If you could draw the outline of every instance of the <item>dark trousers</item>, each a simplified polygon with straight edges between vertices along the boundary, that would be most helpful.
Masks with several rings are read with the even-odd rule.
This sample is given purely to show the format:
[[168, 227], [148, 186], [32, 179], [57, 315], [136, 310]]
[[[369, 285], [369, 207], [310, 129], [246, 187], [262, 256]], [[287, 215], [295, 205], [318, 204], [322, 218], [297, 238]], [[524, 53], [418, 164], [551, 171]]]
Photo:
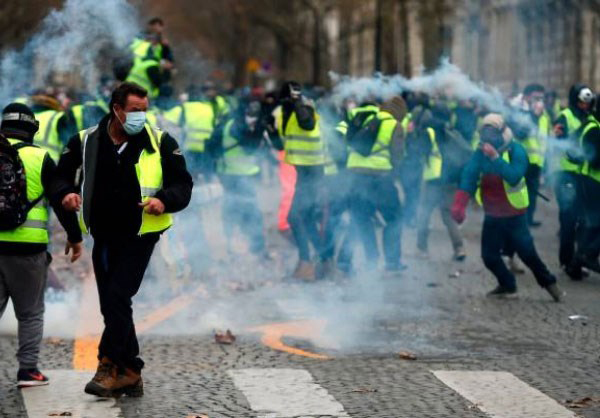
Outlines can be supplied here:
[[495, 276], [500, 286], [511, 290], [516, 289], [516, 282], [514, 274], [507, 268], [502, 258], [502, 250], [508, 247], [514, 250], [525, 264], [531, 270], [540, 286], [545, 287], [556, 282], [555, 278], [548, 270], [536, 251], [533, 240], [528, 227], [526, 214], [504, 218], [486, 216], [484, 220], [481, 242], [481, 253], [484, 264]]
[[250, 239], [250, 251], [255, 254], [259, 253], [265, 250], [265, 243], [263, 227], [263, 217], [258, 205], [255, 182], [259, 180], [257, 176], [242, 176], [226, 175], [220, 174], [219, 178], [224, 189], [224, 197], [222, 211], [223, 224], [228, 246], [233, 235], [234, 227], [238, 226], [243, 233]]
[[583, 226], [577, 251], [578, 255], [582, 256], [589, 260], [598, 259], [600, 252], [600, 183], [593, 179], [587, 176], [581, 176], [579, 179], [579, 186], [578, 191], [580, 195], [579, 203], [581, 204], [582, 222]]
[[397, 189], [391, 176], [383, 175], [373, 175], [353, 173], [352, 192], [350, 204], [352, 218], [357, 232], [363, 244], [368, 268], [372, 268], [376, 266], [379, 255], [374, 220], [377, 213], [381, 214], [385, 224], [383, 231], [383, 250], [385, 258], [386, 268], [391, 269], [399, 268], [401, 256], [402, 209]]
[[95, 238], [92, 256], [93, 265], [96, 277], [101, 312], [103, 316], [105, 326], [99, 347], [99, 359], [105, 356], [121, 368], [131, 368], [137, 371], [142, 370], [144, 363], [139, 357], [139, 348], [133, 319], [132, 298], [137, 292], [140, 286], [155, 245], [159, 238], [159, 234], [152, 234], [139, 237], [128, 238], [117, 241], [107, 241]]
[[537, 201], [540, 184], [541, 167], [533, 164], [529, 164], [525, 176], [526, 186], [528, 191], [529, 197], [529, 206], [527, 212], [527, 219], [529, 224], [532, 224], [537, 206]]
[[423, 165], [419, 162], [418, 158], [406, 158], [402, 163], [400, 170], [400, 184], [401, 182], [404, 198], [404, 204], [402, 216], [404, 224], [411, 226], [416, 224], [421, 191]]
[[300, 261], [310, 261], [310, 244], [311, 242], [319, 258], [324, 259], [323, 246], [323, 238], [318, 230], [322, 220], [322, 210], [320, 203], [321, 190], [324, 173], [323, 166], [296, 166], [297, 177], [294, 196], [288, 217], [288, 221], [290, 225], [297, 247]]
[[579, 175], [564, 171], [560, 171], [556, 175], [554, 183], [555, 193], [559, 209], [559, 261], [561, 266], [569, 266], [572, 262], [575, 254], [576, 246], [581, 237], [582, 225], [582, 214], [581, 195]]
[[347, 172], [341, 172], [337, 174], [326, 176], [324, 180], [327, 192], [324, 216], [324, 236], [323, 259], [328, 260], [333, 259], [337, 253], [337, 262], [338, 266], [342, 271], [349, 272], [352, 267], [352, 254], [354, 239], [350, 225], [345, 225], [343, 215], [349, 211], [351, 181]]

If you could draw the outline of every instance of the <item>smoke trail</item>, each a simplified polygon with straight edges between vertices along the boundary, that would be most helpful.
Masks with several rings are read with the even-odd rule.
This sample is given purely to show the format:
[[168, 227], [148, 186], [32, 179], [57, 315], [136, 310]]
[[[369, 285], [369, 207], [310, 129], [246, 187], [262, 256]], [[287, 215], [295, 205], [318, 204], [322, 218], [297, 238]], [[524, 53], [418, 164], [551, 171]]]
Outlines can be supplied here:
[[104, 57], [109, 59], [102, 61], [110, 63], [112, 57], [110, 52], [126, 47], [139, 30], [136, 10], [124, 0], [67, 0], [62, 9], [52, 11], [42, 22], [40, 31], [33, 36], [22, 49], [9, 51], [0, 57], [0, 102], [5, 102], [34, 88], [40, 88], [45, 86], [53, 74], [67, 73], [76, 74], [81, 78], [81, 83], [91, 91], [99, 80], [101, 64], [100, 59]]

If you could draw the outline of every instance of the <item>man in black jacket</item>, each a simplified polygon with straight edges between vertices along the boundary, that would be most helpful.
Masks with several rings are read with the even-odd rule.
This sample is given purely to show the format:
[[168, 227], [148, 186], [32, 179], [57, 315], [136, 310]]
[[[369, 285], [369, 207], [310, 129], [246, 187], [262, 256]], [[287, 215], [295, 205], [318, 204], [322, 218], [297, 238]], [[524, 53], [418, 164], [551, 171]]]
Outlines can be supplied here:
[[[19, 348], [17, 354], [19, 369], [17, 377], [19, 387], [35, 386], [48, 384], [48, 380], [37, 368], [38, 356], [43, 333], [44, 299], [48, 267], [51, 258], [47, 251], [49, 239], [48, 226], [49, 212], [47, 206], [48, 201], [67, 232], [67, 251], [72, 251], [71, 261], [75, 261], [81, 254], [81, 244], [82, 238], [76, 221], [62, 207], [60, 197], [52, 194], [51, 187], [57, 167], [48, 152], [33, 144], [33, 138], [39, 126], [31, 109], [24, 104], [12, 103], [3, 110], [0, 132], [0, 184], [4, 188], [0, 194], [0, 213], [4, 214], [15, 194], [10, 194], [15, 165], [7, 162], [8, 151], [16, 149], [25, 172], [27, 200], [30, 206], [25, 221], [17, 227], [9, 229], [1, 228], [0, 233], [0, 318], [11, 298], [18, 321], [18, 336]], [[3, 222], [7, 218], [2, 216]]]
[[[139, 396], [143, 393], [141, 373], [144, 363], [139, 357], [139, 348], [132, 316], [132, 297], [137, 293], [154, 247], [160, 236], [172, 223], [172, 214], [183, 209], [189, 204], [193, 184], [177, 142], [168, 134], [154, 129], [144, 122], [148, 105], [147, 92], [137, 84], [125, 82], [114, 90], [110, 104], [110, 113], [95, 126], [71, 138], [60, 160], [58, 168], [59, 178], [56, 187], [63, 197], [63, 206], [71, 211], [79, 210], [80, 224], [95, 238], [92, 257], [105, 327], [100, 344], [98, 357], [100, 361], [96, 375], [86, 387], [86, 392], [100, 396], [117, 396], [124, 393], [131, 396]], [[82, 167], [81, 187], [77, 187], [73, 180]]]

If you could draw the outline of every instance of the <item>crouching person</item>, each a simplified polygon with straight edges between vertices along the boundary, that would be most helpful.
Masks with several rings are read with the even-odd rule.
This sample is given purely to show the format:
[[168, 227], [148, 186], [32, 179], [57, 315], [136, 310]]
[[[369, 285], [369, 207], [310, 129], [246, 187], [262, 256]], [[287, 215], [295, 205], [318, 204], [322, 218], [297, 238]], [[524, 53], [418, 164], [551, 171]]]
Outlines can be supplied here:
[[0, 128], [0, 318], [11, 298], [18, 324], [18, 348], [17, 357], [19, 364], [17, 379], [19, 388], [48, 384], [48, 378], [38, 370], [38, 359], [43, 332], [44, 300], [48, 266], [51, 258], [47, 251], [49, 239], [48, 224], [49, 212], [49, 202], [68, 235], [67, 252], [72, 250], [71, 261], [75, 261], [81, 254], [81, 234], [75, 217], [62, 208], [60, 198], [53, 197], [51, 189], [56, 167], [48, 152], [33, 144], [33, 138], [40, 124], [35, 120], [33, 112], [25, 104], [11, 103], [3, 110]]
[[501, 115], [492, 113], [485, 117], [480, 132], [481, 144], [479, 149], [474, 153], [463, 172], [459, 188], [455, 195], [454, 203], [451, 210], [453, 218], [460, 224], [464, 221], [467, 206], [470, 196], [477, 194], [477, 198], [482, 202], [485, 214], [481, 242], [482, 257], [485, 265], [494, 275], [499, 285], [487, 295], [491, 297], [514, 297], [517, 293], [515, 276], [507, 267], [502, 259], [502, 250], [507, 245], [513, 248], [534, 275], [539, 285], [548, 291], [556, 303], [561, 300], [562, 294], [556, 284], [556, 278], [550, 273], [538, 254], [528, 227], [526, 214], [529, 203], [529, 198], [524, 177], [527, 170], [528, 160], [526, 152], [522, 145], [512, 141], [512, 133], [505, 123]]
[[[144, 363], [139, 356], [140, 351], [133, 321], [132, 298], [137, 293], [154, 248], [161, 234], [173, 224], [172, 213], [183, 209], [189, 204], [193, 184], [177, 142], [168, 134], [153, 128], [146, 123], [145, 113], [148, 107], [147, 91], [134, 83], [124, 82], [113, 91], [110, 103], [110, 114], [101, 119], [99, 124], [72, 137], [61, 157], [58, 168], [59, 174], [57, 189], [61, 192], [63, 206], [73, 211], [78, 210], [81, 228], [92, 235], [94, 242], [92, 258], [99, 296], [100, 307], [105, 325], [98, 351], [99, 366], [95, 375], [85, 388], [85, 392], [104, 397], [126, 395], [139, 397], [144, 393], [141, 373]], [[80, 189], [73, 183], [81, 172]]]

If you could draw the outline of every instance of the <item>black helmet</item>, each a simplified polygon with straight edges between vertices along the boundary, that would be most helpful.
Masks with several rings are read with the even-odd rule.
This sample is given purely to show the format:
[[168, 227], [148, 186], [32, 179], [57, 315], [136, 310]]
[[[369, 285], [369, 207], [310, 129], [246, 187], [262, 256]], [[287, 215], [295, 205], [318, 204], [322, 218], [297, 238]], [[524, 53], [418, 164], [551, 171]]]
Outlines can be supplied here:
[[300, 98], [301, 94], [301, 86], [298, 82], [292, 81], [286, 81], [282, 86], [280, 92], [280, 100], [294, 100]]
[[8, 133], [16, 134], [20, 136], [31, 137], [39, 130], [39, 123], [35, 118], [34, 114], [28, 106], [24, 104], [15, 102], [6, 106], [2, 112], [2, 120], [0, 128], [3, 132]]

